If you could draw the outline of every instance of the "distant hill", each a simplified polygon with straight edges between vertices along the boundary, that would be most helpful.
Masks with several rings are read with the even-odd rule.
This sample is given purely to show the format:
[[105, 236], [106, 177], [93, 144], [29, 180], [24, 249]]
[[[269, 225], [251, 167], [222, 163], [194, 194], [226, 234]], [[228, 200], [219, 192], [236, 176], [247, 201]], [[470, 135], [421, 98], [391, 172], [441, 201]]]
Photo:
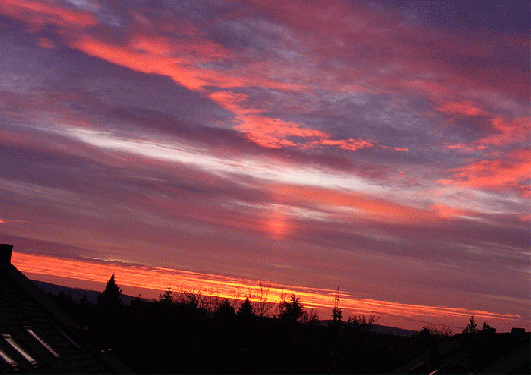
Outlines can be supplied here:
[[[375, 325], [373, 322], [371, 331], [375, 333], [385, 334], [389, 334], [398, 336], [402, 336], [409, 337], [416, 333], [418, 333], [418, 331], [399, 328], [397, 327], [392, 327], [376, 324]], [[328, 325], [333, 321], [329, 320], [321, 321], [322, 326], [323, 325]]]
[[[35, 280], [32, 280], [34, 284], [45, 292], [50, 292], [57, 296], [61, 292], [71, 295], [74, 300], [80, 300], [85, 294], [90, 302], [96, 303], [99, 292], [92, 290], [73, 288], [53, 284]], [[396, 335], [397, 336], [411, 336], [418, 331], [385, 326], [377, 324], [372, 324], [372, 331], [376, 333]], [[122, 299], [123, 303], [127, 304], [136, 297], [126, 295], [122, 295]], [[330, 321], [322, 321], [321, 324], [327, 325]]]
[[401, 336], [407, 336], [407, 337], [411, 336], [416, 333], [418, 333], [418, 331], [413, 330], [403, 329], [395, 327], [390, 327], [377, 324], [373, 324], [372, 327], [373, 332], [375, 332], [385, 334], [389, 334]]
[[[97, 297], [100, 293], [96, 291], [92, 290], [73, 288], [53, 284], [35, 280], [31, 280], [35, 285], [45, 292], [50, 292], [55, 295], [57, 295], [61, 292], [64, 292], [66, 294], [70, 294], [74, 300], [80, 300], [85, 294], [90, 302], [96, 303]], [[122, 295], [122, 299], [123, 303], [127, 304], [136, 297], [126, 295]]]

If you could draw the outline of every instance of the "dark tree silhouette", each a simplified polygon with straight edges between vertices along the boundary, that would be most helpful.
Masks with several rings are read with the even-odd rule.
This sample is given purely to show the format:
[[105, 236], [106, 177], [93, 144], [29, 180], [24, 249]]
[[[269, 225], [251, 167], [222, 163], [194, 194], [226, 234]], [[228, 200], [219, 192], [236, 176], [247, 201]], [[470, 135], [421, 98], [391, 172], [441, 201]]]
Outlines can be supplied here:
[[257, 306], [257, 315], [261, 317], [270, 316], [270, 310], [274, 307], [274, 303], [268, 302], [269, 287], [260, 281], [259, 284], [259, 292], [257, 297], [258, 301]]
[[93, 314], [93, 305], [89, 300], [86, 293], [84, 293], [78, 304], [79, 308], [78, 309], [79, 313], [77, 315], [79, 319], [81, 324], [86, 327], [88, 326]]
[[102, 294], [97, 297], [97, 304], [105, 310], [109, 310], [117, 308], [121, 305], [122, 299], [122, 289], [116, 284], [115, 277], [113, 273], [107, 284], [105, 289]]
[[122, 304], [122, 290], [116, 283], [114, 274], [113, 273], [108, 282], [104, 291], [97, 298], [97, 309], [100, 313], [97, 325], [97, 329], [101, 338], [100, 345], [106, 348], [113, 348], [118, 345], [120, 335], [118, 332], [122, 323], [121, 317], [123, 305]]
[[428, 325], [423, 327], [417, 334], [417, 336], [424, 337], [436, 336], [443, 337], [448, 337], [452, 336], [453, 332], [449, 326], [428, 324]]
[[332, 311], [332, 320], [334, 323], [338, 323], [342, 321], [342, 310], [338, 307], [334, 307]]
[[202, 293], [199, 291], [195, 293], [192, 291], [181, 291], [179, 301], [180, 303], [185, 305], [186, 306], [188, 311], [193, 311], [199, 308], [200, 308], [204, 307], [205, 303]]
[[170, 305], [173, 301], [173, 292], [170, 286], [169, 288], [166, 288], [165, 293], [160, 295], [159, 298], [159, 302], [162, 304], [166, 305]]
[[369, 332], [372, 328], [373, 323], [378, 319], [373, 315], [369, 316], [367, 319], [365, 315], [361, 315], [359, 316], [351, 316], [349, 317], [347, 322], [347, 326], [351, 329], [362, 332]]
[[282, 320], [287, 322], [294, 323], [298, 321], [303, 321], [307, 320], [307, 313], [304, 308], [299, 299], [293, 294], [291, 294], [290, 301], [282, 301], [279, 305], [279, 315], [278, 317]]
[[315, 309], [311, 309], [309, 314], [308, 315], [308, 322], [314, 324], [314, 325], [319, 323], [319, 317]]
[[[446, 357], [443, 350], [448, 342], [459, 346], [459, 360], [464, 359], [466, 371], [472, 371], [493, 360], [509, 353], [509, 349], [498, 350], [515, 339], [521, 340], [514, 335], [498, 337], [486, 321], [482, 326], [471, 317], [468, 332], [478, 331], [475, 335], [458, 335], [448, 338], [441, 326], [428, 325], [419, 333], [411, 337], [383, 334], [371, 329], [375, 316], [351, 316], [340, 324], [322, 324], [311, 310], [305, 310], [300, 300], [293, 295], [288, 295], [278, 307], [277, 317], [259, 317], [258, 298], [250, 302], [251, 297], [239, 302], [236, 314], [232, 300], [218, 299], [216, 305], [204, 303], [205, 299], [189, 292], [185, 295], [174, 293], [169, 288], [156, 300], [143, 300], [137, 297], [128, 304], [120, 303], [116, 309], [106, 310], [102, 308], [108, 300], [120, 301], [121, 292], [112, 276], [96, 307], [87, 297], [73, 303], [66, 293], [53, 297], [79, 317], [86, 313], [85, 328], [78, 333], [92, 347], [98, 350], [111, 350], [137, 373], [289, 373], [389, 373], [421, 355], [425, 358], [417, 372], [429, 372], [438, 367]], [[174, 354], [178, 352], [183, 360], [176, 364]]]
[[334, 303], [334, 307], [332, 311], [332, 323], [335, 325], [341, 325], [342, 319], [342, 311], [339, 306], [340, 297], [339, 292], [339, 286], [338, 286], [336, 294]]
[[492, 327], [486, 322], [485, 321], [483, 322], [482, 331], [485, 333], [494, 334], [496, 333], [496, 329]]
[[470, 320], [469, 318], [469, 322], [463, 331], [464, 334], [473, 334], [477, 333], [477, 324], [475, 321], [474, 316], [471, 316]]
[[249, 318], [253, 316], [254, 316], [254, 312], [253, 307], [249, 299], [250, 298], [246, 298], [244, 302], [241, 304], [237, 312], [237, 316], [241, 318]]
[[234, 308], [227, 299], [220, 304], [218, 306], [214, 313], [214, 318], [218, 318], [222, 320], [226, 320], [224, 319], [235, 317], [236, 313]]

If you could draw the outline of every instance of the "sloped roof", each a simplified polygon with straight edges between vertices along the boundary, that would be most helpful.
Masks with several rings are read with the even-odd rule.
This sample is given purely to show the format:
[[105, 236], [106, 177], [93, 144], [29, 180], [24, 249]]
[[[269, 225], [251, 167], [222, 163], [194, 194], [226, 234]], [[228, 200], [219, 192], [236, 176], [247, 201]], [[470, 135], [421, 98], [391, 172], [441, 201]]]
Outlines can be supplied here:
[[531, 335], [525, 329], [523, 333], [504, 333], [498, 334], [479, 331], [474, 336], [459, 334], [452, 337], [432, 337], [432, 347], [428, 350], [412, 359], [392, 372], [398, 374], [468, 374], [473, 373], [482, 374], [503, 374], [530, 373], [531, 353]]
[[78, 326], [73, 318], [55, 304], [10, 262], [12, 245], [0, 245], [0, 373], [130, 373], [132, 372], [109, 353], [101, 353], [92, 349], [78, 337], [76, 331]]

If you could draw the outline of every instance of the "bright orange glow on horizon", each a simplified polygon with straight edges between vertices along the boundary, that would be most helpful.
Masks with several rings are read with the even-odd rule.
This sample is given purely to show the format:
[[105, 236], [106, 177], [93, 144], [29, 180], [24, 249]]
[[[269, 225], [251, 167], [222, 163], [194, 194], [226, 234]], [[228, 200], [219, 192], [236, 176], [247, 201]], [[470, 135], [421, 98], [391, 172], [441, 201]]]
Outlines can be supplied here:
[[[109, 262], [89, 261], [69, 259], [40, 255], [33, 255], [14, 252], [13, 263], [21, 272], [36, 275], [45, 275], [91, 282], [106, 283], [112, 274], [116, 275], [117, 283], [122, 287], [131, 287], [147, 289], [161, 292], [169, 286], [176, 292], [183, 291], [201, 292], [203, 296], [207, 296], [242, 300], [248, 296], [253, 303], [258, 301], [260, 290], [259, 281], [212, 274], [205, 274], [159, 267], [135, 266]], [[479, 319], [485, 319], [491, 322], [501, 322], [522, 321], [521, 317], [517, 315], [502, 314], [486, 311], [440, 306], [432, 306], [401, 303], [354, 297], [346, 293], [341, 293], [341, 308], [347, 312], [344, 316], [361, 314], [402, 318], [419, 321], [431, 320], [456, 322], [464, 321], [472, 315]], [[293, 293], [299, 298], [306, 308], [331, 310], [334, 305], [335, 290], [314, 288], [299, 286], [288, 286], [268, 282], [263, 283], [269, 290], [266, 301], [277, 303]]]

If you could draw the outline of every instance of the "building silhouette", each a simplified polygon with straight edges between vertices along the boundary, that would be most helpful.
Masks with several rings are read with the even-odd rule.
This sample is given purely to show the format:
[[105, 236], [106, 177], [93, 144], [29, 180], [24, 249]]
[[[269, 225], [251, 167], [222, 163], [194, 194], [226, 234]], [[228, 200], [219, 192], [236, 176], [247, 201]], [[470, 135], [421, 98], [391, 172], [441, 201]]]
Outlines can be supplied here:
[[79, 327], [75, 321], [52, 301], [11, 263], [13, 245], [0, 244], [0, 373], [130, 373], [132, 372], [110, 353], [106, 351], [97, 351], [90, 348], [77, 334]]

